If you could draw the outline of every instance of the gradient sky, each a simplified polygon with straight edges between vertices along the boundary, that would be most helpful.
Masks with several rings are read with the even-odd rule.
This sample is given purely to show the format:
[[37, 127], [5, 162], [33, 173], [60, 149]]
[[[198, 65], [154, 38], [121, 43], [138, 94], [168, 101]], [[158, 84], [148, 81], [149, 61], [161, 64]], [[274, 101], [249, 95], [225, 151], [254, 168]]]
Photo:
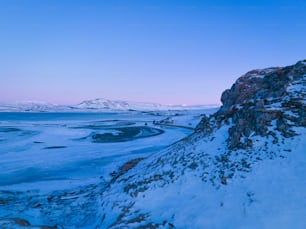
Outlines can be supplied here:
[[167, 104], [196, 104], [219, 103], [221, 92], [230, 87], [235, 80], [247, 71], [264, 67], [289, 65], [306, 58], [306, 0], [251, 0], [247, 1], [225, 0], [83, 0], [0, 0], [0, 100], [4, 102], [26, 100], [45, 101], [61, 104], [73, 104], [85, 99], [102, 98], [155, 102]]

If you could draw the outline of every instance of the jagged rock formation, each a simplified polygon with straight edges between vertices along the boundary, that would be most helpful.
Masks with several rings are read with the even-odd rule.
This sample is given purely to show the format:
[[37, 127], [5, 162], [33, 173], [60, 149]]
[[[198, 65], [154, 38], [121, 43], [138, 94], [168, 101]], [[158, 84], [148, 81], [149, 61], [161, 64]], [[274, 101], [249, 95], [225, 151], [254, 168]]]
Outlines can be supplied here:
[[305, 139], [306, 70], [306, 61], [300, 61], [295, 65], [282, 68], [273, 68], [251, 71], [237, 80], [231, 89], [225, 91], [222, 95], [221, 100], [223, 104], [219, 111], [209, 117], [204, 117], [197, 127], [196, 132], [191, 136], [148, 158], [133, 164], [134, 167], [116, 177], [103, 194], [100, 212], [100, 220], [97, 225], [98, 228], [281, 228], [306, 228], [306, 221], [303, 217], [306, 213], [306, 201], [305, 197], [306, 185], [303, 175], [306, 171]]
[[[300, 61], [295, 65], [282, 68], [270, 68], [262, 70], [255, 70], [251, 71], [239, 78], [231, 88], [223, 92], [221, 99], [223, 105], [219, 111], [210, 118], [214, 120], [218, 126], [231, 121], [233, 125], [229, 130], [229, 137], [228, 141], [230, 149], [241, 148], [246, 148], [252, 146], [251, 135], [256, 135], [265, 136], [269, 135], [276, 136], [273, 132], [268, 130], [272, 121], [276, 121], [277, 126], [277, 130], [281, 132], [283, 136], [288, 137], [296, 135], [290, 126], [306, 126], [305, 94], [306, 76], [306, 66], [305, 61]], [[207, 119], [203, 119], [197, 127], [198, 131], [205, 131], [209, 128]], [[275, 142], [279, 141], [275, 136]]]

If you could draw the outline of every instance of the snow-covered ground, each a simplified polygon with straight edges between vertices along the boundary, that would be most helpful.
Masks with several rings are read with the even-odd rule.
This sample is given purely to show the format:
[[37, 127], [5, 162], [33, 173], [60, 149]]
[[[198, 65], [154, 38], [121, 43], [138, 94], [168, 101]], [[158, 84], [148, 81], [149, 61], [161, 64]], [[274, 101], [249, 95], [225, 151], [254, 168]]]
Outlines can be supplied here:
[[[207, 110], [136, 112], [137, 111], [105, 113], [0, 113], [0, 162], [1, 166], [0, 175], [0, 219], [19, 218], [25, 218], [36, 224], [49, 224], [56, 221], [60, 215], [64, 216], [61, 223], [67, 226], [78, 225], [83, 226], [93, 224], [96, 213], [87, 209], [94, 209], [98, 200], [86, 197], [87, 192], [98, 187], [103, 188], [102, 183], [107, 183], [115, 176], [113, 171], [117, 171], [127, 162], [137, 158], [143, 158], [168, 146], [192, 133], [192, 129], [184, 128], [184, 126], [194, 128], [204, 114], [209, 114], [217, 109], [209, 109]], [[171, 119], [173, 126], [163, 126], [155, 124], [165, 119]], [[96, 136], [111, 140], [108, 142], [101, 143], [92, 137]], [[72, 214], [73, 205], [71, 201], [75, 204], [83, 206]], [[50, 198], [59, 199], [56, 203], [52, 202], [53, 206], [46, 200]], [[87, 220], [81, 220], [80, 214], [89, 214]], [[82, 201], [91, 205], [86, 207]], [[33, 204], [33, 200], [37, 205]]]
[[[305, 177], [306, 169], [305, 139], [306, 135], [306, 112], [305, 102], [306, 68], [305, 61], [301, 61], [294, 65], [281, 68], [270, 68], [262, 70], [250, 71], [238, 79], [231, 88], [223, 92], [221, 97], [222, 107], [215, 113], [209, 117], [203, 117], [201, 121], [197, 126], [195, 133], [139, 162], [131, 169], [117, 177], [103, 193], [99, 210], [99, 219], [96, 223], [98, 228], [150, 228], [241, 229], [275, 229], [306, 229], [306, 181]], [[174, 117], [162, 120], [159, 124], [171, 127]]]
[[[304, 128], [295, 129], [299, 136], [289, 139], [278, 136], [283, 142], [279, 144], [273, 144], [271, 138], [267, 138], [265, 142], [260, 139], [248, 153], [243, 150], [225, 156], [226, 140], [231, 124], [220, 129], [209, 138], [198, 142], [190, 147], [184, 147], [195, 139], [191, 138], [187, 141], [169, 148], [154, 155], [147, 160], [139, 163], [137, 167], [138, 171], [128, 172], [116, 181], [103, 200], [100, 218], [104, 219], [101, 228], [126, 228], [133, 228], [154, 226], [158, 228], [175, 228], [191, 228], [200, 229], [205, 228], [222, 229], [226, 228], [253, 229], [261, 228], [265, 229], [276, 228], [288, 229], [292, 228], [301, 229], [305, 228], [306, 224], [304, 216], [306, 212], [306, 181], [304, 177], [306, 166], [305, 146], [304, 142], [306, 133]], [[270, 150], [263, 154], [266, 148]], [[146, 171], [144, 175], [141, 171]]]

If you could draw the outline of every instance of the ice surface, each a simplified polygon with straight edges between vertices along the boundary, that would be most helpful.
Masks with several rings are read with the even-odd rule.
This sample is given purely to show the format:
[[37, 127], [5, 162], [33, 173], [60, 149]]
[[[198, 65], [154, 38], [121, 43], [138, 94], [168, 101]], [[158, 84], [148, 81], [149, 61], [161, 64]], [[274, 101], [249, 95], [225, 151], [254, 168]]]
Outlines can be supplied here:
[[[0, 113], [0, 163], [1, 167], [0, 176], [0, 218], [25, 218], [35, 225], [52, 225], [57, 223], [73, 228], [77, 225], [82, 228], [93, 224], [96, 219], [96, 211], [99, 200], [99, 193], [106, 183], [113, 178], [111, 173], [118, 170], [125, 162], [138, 158], [142, 158], [160, 150], [192, 133], [192, 130], [181, 127], [171, 126], [155, 126], [152, 121], [160, 121], [167, 118], [172, 119], [175, 125], [190, 127], [190, 122], [193, 126], [200, 121], [201, 115], [213, 112], [213, 110], [198, 110], [194, 111], [122, 112], [110, 113]], [[124, 142], [115, 142], [95, 143], [91, 137], [94, 134], [110, 134], [115, 135], [120, 133], [120, 128], [130, 128], [133, 127], [143, 127], [136, 137]], [[161, 134], [153, 136], [147, 133], [150, 128], [163, 130]]]

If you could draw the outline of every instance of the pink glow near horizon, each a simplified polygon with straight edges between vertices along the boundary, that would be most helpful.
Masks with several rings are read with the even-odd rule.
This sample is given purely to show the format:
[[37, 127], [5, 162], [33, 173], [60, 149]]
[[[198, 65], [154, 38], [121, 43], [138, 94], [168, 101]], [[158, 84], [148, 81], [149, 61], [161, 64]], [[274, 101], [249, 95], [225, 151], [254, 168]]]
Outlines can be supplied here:
[[[238, 77], [250, 70], [274, 66], [283, 66], [293, 64], [297, 61], [305, 58], [305, 45], [306, 29], [302, 21], [306, 21], [306, 2], [292, 0], [285, 3], [277, 1], [253, 1], [244, 3], [234, 2], [229, 6], [228, 1], [223, 0], [217, 3], [213, 1], [115, 1], [94, 1], [90, 4], [85, 1], [48, 1], [20, 1], [0, 1], [0, 50], [0, 102], [32, 100], [61, 104], [76, 104], [84, 100], [99, 98], [167, 104], [220, 104], [221, 93], [232, 85]], [[260, 11], [260, 17], [256, 16]]]

